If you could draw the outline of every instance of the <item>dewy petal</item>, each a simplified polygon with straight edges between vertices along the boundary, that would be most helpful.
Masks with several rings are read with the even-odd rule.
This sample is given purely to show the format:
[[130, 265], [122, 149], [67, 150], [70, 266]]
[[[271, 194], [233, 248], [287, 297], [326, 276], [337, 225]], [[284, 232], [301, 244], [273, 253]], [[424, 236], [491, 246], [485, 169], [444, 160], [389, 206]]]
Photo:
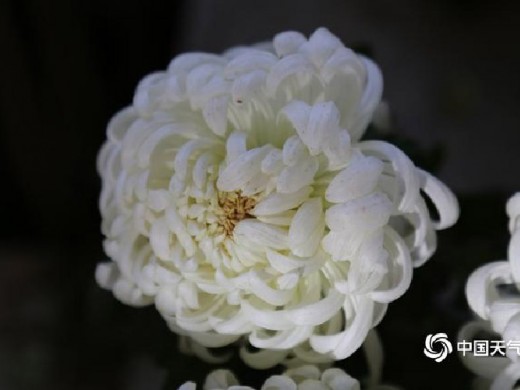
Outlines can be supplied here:
[[368, 233], [386, 224], [392, 212], [392, 204], [386, 195], [375, 191], [374, 193], [343, 203], [332, 206], [326, 212], [326, 221], [329, 228], [336, 231], [347, 231], [351, 232], [360, 231]]
[[301, 205], [294, 216], [288, 232], [289, 247], [295, 255], [303, 257], [312, 256], [317, 250], [323, 235], [325, 227], [325, 222], [323, 214], [322, 203], [321, 199], [317, 198], [312, 198]]
[[383, 165], [381, 161], [371, 156], [366, 157], [360, 154], [354, 154], [347, 166], [336, 175], [330, 183], [325, 194], [326, 199], [330, 202], [337, 203], [341, 203], [366, 195], [374, 190], [383, 169]]

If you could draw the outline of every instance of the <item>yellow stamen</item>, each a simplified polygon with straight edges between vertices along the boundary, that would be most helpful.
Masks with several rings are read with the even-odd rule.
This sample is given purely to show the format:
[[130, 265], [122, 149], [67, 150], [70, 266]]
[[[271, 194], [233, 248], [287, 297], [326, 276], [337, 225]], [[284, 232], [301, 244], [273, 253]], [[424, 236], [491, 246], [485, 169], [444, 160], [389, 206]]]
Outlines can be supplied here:
[[226, 235], [227, 236], [231, 236], [237, 223], [246, 218], [250, 218], [253, 216], [248, 213], [256, 206], [256, 199], [242, 195], [240, 191], [235, 192], [219, 192], [218, 203], [220, 207], [220, 212], [218, 215], [218, 224]]

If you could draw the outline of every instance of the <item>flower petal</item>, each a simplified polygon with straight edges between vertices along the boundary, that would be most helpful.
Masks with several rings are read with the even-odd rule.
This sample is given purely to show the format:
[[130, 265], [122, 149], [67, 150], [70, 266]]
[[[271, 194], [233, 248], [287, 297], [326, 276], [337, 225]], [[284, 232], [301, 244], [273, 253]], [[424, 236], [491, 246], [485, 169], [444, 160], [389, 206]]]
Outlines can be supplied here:
[[333, 335], [325, 335], [327, 336], [315, 335], [311, 336], [310, 341], [311, 345], [317, 352], [324, 353], [332, 353], [336, 359], [343, 359], [348, 357], [360, 347], [368, 332], [371, 326], [374, 302], [366, 296], [358, 296], [353, 302], [356, 311], [352, 318], [344, 318], [347, 321], [346, 330], [340, 333]]
[[312, 198], [301, 205], [295, 215], [290, 226], [288, 235], [289, 247], [294, 254], [298, 256], [305, 257], [312, 256], [317, 250], [324, 233], [325, 225], [321, 199], [317, 198]]
[[273, 40], [274, 47], [276, 52], [279, 57], [281, 57], [297, 52], [301, 46], [306, 40], [302, 34], [297, 32], [290, 31], [277, 34]]
[[208, 126], [216, 135], [223, 136], [227, 129], [227, 112], [229, 100], [229, 95], [221, 95], [216, 97], [211, 98], [206, 104], [203, 109], [203, 115], [206, 122]]
[[239, 190], [250, 180], [260, 173], [260, 163], [271, 148], [268, 146], [252, 149], [242, 154], [228, 164], [220, 174], [217, 180], [217, 188], [221, 191], [225, 191], [229, 192]]
[[287, 249], [288, 245], [287, 234], [286, 230], [277, 226], [269, 225], [259, 221], [251, 219], [244, 219], [236, 225], [233, 233], [237, 240], [240, 240], [240, 237], [244, 237], [246, 240], [263, 247], [267, 247], [275, 249]]
[[483, 319], [489, 319], [488, 305], [499, 296], [496, 287], [496, 283], [512, 283], [511, 269], [509, 263], [505, 261], [499, 261], [490, 263], [480, 267], [471, 274], [467, 281], [465, 293], [466, 293], [466, 298], [471, 309]]
[[290, 166], [283, 169], [277, 179], [277, 188], [278, 192], [286, 194], [295, 192], [311, 184], [319, 167], [319, 163], [316, 157], [312, 157], [305, 159], [294, 166]]
[[405, 293], [411, 284], [412, 276], [412, 264], [408, 248], [402, 239], [394, 230], [389, 227], [385, 228], [385, 247], [393, 260], [388, 277], [390, 280], [390, 287], [386, 290], [380, 290], [374, 291], [369, 294], [374, 301], [382, 303], [388, 303], [398, 298]]
[[366, 157], [360, 154], [355, 154], [346, 167], [337, 174], [330, 183], [326, 191], [325, 196], [329, 202], [338, 203], [344, 202], [366, 195], [374, 190], [376, 186], [383, 169], [383, 165], [381, 161], [371, 156]]
[[252, 214], [257, 216], [272, 215], [292, 209], [303, 203], [308, 197], [312, 191], [312, 187], [306, 186], [292, 193], [273, 193], [268, 196], [259, 202], [252, 211]]
[[389, 161], [395, 173], [395, 178], [397, 182], [402, 180], [403, 184], [403, 188], [399, 188], [399, 193], [392, 197], [399, 211], [404, 212], [411, 212], [419, 196], [420, 185], [418, 172], [412, 161], [400, 150], [396, 147], [386, 142], [380, 141], [364, 141], [358, 145], [359, 149], [367, 154], [373, 154]]
[[387, 223], [392, 212], [392, 204], [386, 195], [375, 191], [374, 193], [343, 203], [332, 206], [326, 212], [326, 221], [329, 228], [336, 231], [363, 232], [367, 233], [371, 232]]
[[455, 224], [459, 216], [459, 207], [457, 199], [450, 189], [439, 180], [427, 172], [420, 169], [417, 169], [418, 173], [423, 181], [422, 188], [425, 193], [429, 196], [433, 203], [437, 208], [440, 217], [439, 221], [433, 223], [436, 230], [439, 230], [447, 228]]

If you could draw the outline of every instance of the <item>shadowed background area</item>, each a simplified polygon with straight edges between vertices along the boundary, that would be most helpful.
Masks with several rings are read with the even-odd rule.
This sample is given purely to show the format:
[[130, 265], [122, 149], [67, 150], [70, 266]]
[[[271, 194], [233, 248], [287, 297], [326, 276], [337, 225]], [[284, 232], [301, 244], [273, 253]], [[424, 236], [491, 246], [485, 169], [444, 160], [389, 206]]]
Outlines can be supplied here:
[[[432, 169], [461, 196], [462, 214], [459, 226], [440, 235], [440, 251], [427, 265], [416, 271], [410, 291], [391, 306], [380, 328], [387, 354], [384, 377], [406, 389], [463, 388], [472, 378], [454, 355], [439, 365], [422, 356], [424, 338], [427, 333], [445, 331], [453, 340], [459, 327], [471, 316], [464, 302], [463, 289], [466, 276], [481, 263], [504, 257], [508, 237], [503, 203], [512, 192], [520, 189], [520, 177], [514, 168], [520, 165], [520, 97], [519, 6], [510, 1], [456, 1], [418, 2], [410, 0], [376, 1], [269, 1], [260, 3], [231, 0], [150, 1], [68, 1], [6, 0], [0, 3], [0, 42], [3, 54], [0, 63], [0, 172], [3, 182], [0, 198], [2, 221], [0, 228], [0, 389], [173, 389], [185, 380], [202, 378], [212, 367], [178, 354], [176, 340], [153, 309], [136, 310], [119, 304], [110, 294], [96, 287], [93, 278], [94, 265], [103, 259], [97, 202], [100, 185], [95, 169], [95, 156], [105, 136], [105, 127], [112, 114], [130, 103], [135, 85], [146, 73], [166, 67], [172, 56], [185, 51], [221, 51], [231, 46], [271, 39], [278, 32], [292, 29], [308, 34], [321, 25], [328, 28], [348, 45], [371, 55], [381, 67], [385, 80], [385, 98], [391, 107], [397, 143], [408, 152], [417, 156], [418, 165]], [[263, 374], [253, 373], [234, 360], [232, 366], [246, 382], [259, 380]], [[345, 364], [355, 374], [365, 372], [360, 352]]]

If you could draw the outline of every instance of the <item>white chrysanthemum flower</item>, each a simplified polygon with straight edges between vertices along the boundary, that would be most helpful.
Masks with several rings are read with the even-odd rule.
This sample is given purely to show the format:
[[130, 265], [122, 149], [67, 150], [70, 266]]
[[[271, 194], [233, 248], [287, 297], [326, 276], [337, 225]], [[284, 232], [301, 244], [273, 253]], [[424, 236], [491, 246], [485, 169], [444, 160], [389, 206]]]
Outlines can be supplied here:
[[[361, 388], [359, 381], [349, 375], [339, 368], [331, 368], [327, 369], [322, 372], [316, 366], [310, 365], [305, 365], [285, 371], [283, 375], [274, 375], [270, 377], [265, 381], [260, 390], [360, 390]], [[252, 387], [239, 385], [239, 382], [232, 372], [224, 369], [216, 370], [209, 374], [202, 388], [204, 390], [254, 390]], [[376, 385], [366, 388], [372, 390], [394, 390], [397, 388], [386, 385]], [[196, 384], [192, 382], [188, 382], [179, 387], [179, 390], [197, 390]]]
[[[508, 253], [508, 261], [498, 261], [487, 264], [479, 268], [469, 277], [466, 287], [466, 296], [470, 307], [480, 319], [466, 324], [459, 333], [459, 341], [470, 341], [482, 331], [499, 334], [503, 341], [500, 349], [495, 348], [494, 353], [490, 357], [475, 356], [469, 353], [462, 357], [464, 363], [471, 371], [484, 378], [492, 380], [491, 390], [508, 390], [516, 388], [516, 384], [520, 377], [520, 193], [516, 193], [508, 202], [506, 208], [509, 219], [509, 227], [511, 234]], [[505, 286], [514, 287], [516, 291], [507, 293], [503, 292]]]
[[[373, 62], [351, 51], [326, 29], [318, 29], [309, 39], [296, 32], [278, 34], [271, 45], [235, 48], [221, 55], [194, 53], [176, 57], [166, 71], [146, 76], [138, 86], [132, 106], [115, 115], [108, 127], [108, 138], [99, 155], [98, 168], [104, 182], [100, 201], [106, 254], [114, 261], [99, 266], [95, 274], [100, 285], [112, 290], [121, 301], [133, 305], [154, 304], [175, 331], [186, 334], [205, 347], [222, 347], [245, 335], [256, 348], [280, 351], [279, 357], [291, 349], [308, 361], [322, 354], [335, 359], [346, 358], [360, 346], [369, 330], [381, 320], [388, 303], [403, 294], [410, 284], [413, 266], [421, 265], [435, 250], [436, 231], [454, 223], [459, 213], [453, 193], [430, 174], [417, 168], [400, 149], [381, 141], [360, 140], [382, 96], [381, 72]], [[432, 199], [439, 212], [439, 221], [432, 221], [421, 191]]]

